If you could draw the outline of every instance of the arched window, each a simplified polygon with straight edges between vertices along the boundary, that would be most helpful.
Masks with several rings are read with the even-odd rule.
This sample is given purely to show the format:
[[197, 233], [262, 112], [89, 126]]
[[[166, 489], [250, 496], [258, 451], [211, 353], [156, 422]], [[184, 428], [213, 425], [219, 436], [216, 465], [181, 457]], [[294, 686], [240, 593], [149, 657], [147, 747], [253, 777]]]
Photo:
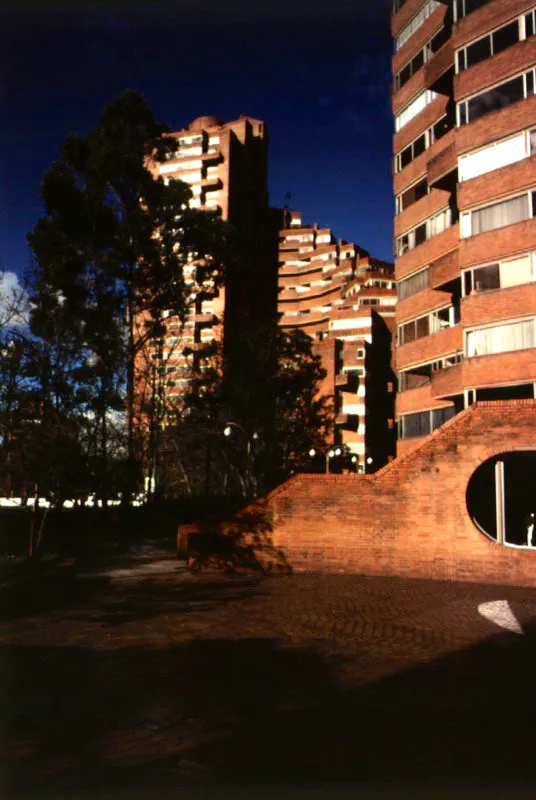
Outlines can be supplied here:
[[473, 521], [482, 532], [499, 543], [508, 546], [524, 548], [536, 548], [536, 451], [521, 450], [497, 455], [482, 463], [473, 474], [468, 484], [466, 498], [468, 511]]

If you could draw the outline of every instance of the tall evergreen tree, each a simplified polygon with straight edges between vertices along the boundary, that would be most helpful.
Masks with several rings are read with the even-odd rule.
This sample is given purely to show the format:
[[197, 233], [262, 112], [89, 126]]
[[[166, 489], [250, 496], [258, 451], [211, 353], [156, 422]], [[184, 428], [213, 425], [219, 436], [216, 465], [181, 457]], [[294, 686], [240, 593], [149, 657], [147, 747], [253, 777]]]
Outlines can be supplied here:
[[51, 347], [58, 342], [70, 349], [70, 380], [73, 393], [96, 415], [100, 424], [101, 455], [107, 459], [107, 411], [125, 404], [127, 434], [127, 495], [134, 489], [138, 455], [136, 445], [136, 384], [141, 352], [165, 333], [166, 312], [183, 317], [189, 295], [183, 279], [183, 265], [194, 258], [201, 285], [209, 276], [215, 285], [220, 282], [228, 254], [229, 228], [216, 215], [187, 209], [191, 190], [183, 182], [156, 177], [152, 167], [174, 153], [176, 144], [164, 125], [155, 120], [152, 110], [143, 98], [130, 90], [111, 103], [102, 113], [98, 127], [85, 136], [69, 135], [59, 158], [43, 176], [42, 197], [46, 213], [28, 237], [38, 262], [33, 280], [31, 330]]

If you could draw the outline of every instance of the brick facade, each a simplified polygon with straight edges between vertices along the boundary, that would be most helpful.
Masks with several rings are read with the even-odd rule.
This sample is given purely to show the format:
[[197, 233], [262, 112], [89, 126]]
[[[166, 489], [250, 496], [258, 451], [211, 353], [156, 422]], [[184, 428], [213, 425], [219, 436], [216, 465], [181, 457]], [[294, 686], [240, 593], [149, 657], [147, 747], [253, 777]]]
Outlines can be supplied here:
[[[440, 7], [419, 25], [418, 12], [427, 6], [423, 3], [405, 2], [392, 17], [394, 36], [416, 16], [413, 33], [393, 59], [393, 77], [423, 45], [435, 19], [441, 19], [441, 35], [423, 54], [422, 64], [404, 85], [399, 84], [411, 74], [409, 69], [395, 81], [392, 102], [395, 117], [419, 89], [437, 93], [435, 99], [405, 123], [399, 116], [394, 140], [394, 189], [398, 201], [394, 228], [398, 253], [394, 268], [397, 282], [404, 281], [403, 298], [397, 305], [396, 325], [433, 314], [431, 325], [421, 324], [400, 337], [395, 359], [399, 381], [399, 394], [396, 405], [400, 436], [414, 429], [403, 420], [406, 414], [437, 409], [437, 402], [450, 403], [458, 412], [476, 399], [536, 397], [536, 205], [528, 193], [536, 187], [536, 142], [530, 130], [536, 127], [536, 96], [532, 80], [525, 81], [522, 88], [501, 93], [486, 91], [536, 67], [536, 33], [521, 16], [535, 7], [535, 0], [489, 0], [474, 10], [472, 4], [440, 2]], [[478, 358], [468, 331], [487, 326], [491, 328], [525, 319], [526, 341], [514, 338], [522, 328], [513, 326], [479, 333]], [[465, 50], [466, 60], [457, 57], [461, 48], [481, 39], [490, 49]], [[513, 203], [494, 208], [494, 204], [526, 193], [526, 207]], [[509, 23], [506, 37], [483, 38]], [[464, 269], [492, 265], [486, 272], [463, 275]], [[401, 439], [396, 446], [399, 454], [413, 447]], [[502, 140], [521, 131], [527, 134], [505, 144]], [[409, 191], [416, 181], [426, 177], [418, 192]], [[516, 264], [501, 263], [516, 255], [524, 258]], [[450, 215], [438, 214], [441, 204], [449, 209]], [[469, 107], [462, 99], [479, 96]], [[483, 155], [475, 152], [483, 146], [490, 147]], [[434, 425], [441, 423], [442, 415], [434, 415]], [[470, 153], [475, 156], [462, 162], [460, 157]], [[407, 344], [410, 335], [420, 336]], [[482, 214], [471, 214], [488, 206]]]
[[408, 440], [407, 453], [373, 475], [298, 475], [243, 512], [222, 528], [227, 532], [242, 533], [245, 541], [268, 540], [275, 553], [297, 571], [352, 572], [369, 575], [403, 575], [414, 577], [536, 586], [536, 551], [502, 546], [480, 532], [469, 516], [466, 504], [466, 491], [470, 479], [477, 467], [492, 456], [517, 449], [536, 450], [536, 400], [481, 403], [472, 406], [444, 425], [417, 446]]

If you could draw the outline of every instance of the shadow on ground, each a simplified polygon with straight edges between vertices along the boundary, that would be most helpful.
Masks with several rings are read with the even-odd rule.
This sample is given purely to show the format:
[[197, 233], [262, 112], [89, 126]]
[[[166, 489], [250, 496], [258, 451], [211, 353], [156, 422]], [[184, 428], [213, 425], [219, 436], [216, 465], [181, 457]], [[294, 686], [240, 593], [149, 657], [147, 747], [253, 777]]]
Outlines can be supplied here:
[[127, 648], [99, 652], [75, 647], [16, 647], [0, 654], [5, 668], [3, 731], [9, 764], [7, 792], [69, 789], [104, 790], [147, 787], [154, 793], [194, 782], [226, 784], [314, 784], [330, 780], [383, 785], [528, 785], [536, 780], [534, 749], [536, 630], [526, 637], [504, 635], [361, 688], [345, 688], [336, 677], [340, 663], [310, 648], [283, 647], [275, 638], [201, 640], [157, 650]]
[[[130, 622], [142, 622], [169, 612], [209, 611], [217, 605], [230, 603], [243, 598], [258, 590], [258, 580], [241, 577], [228, 578], [207, 575], [194, 580], [189, 576], [171, 575], [166, 583], [152, 579], [150, 574], [145, 577], [135, 579], [135, 586], [128, 580], [116, 582], [106, 577], [91, 577], [81, 580], [72, 575], [53, 574], [36, 580], [20, 582], [3, 588], [0, 594], [0, 621], [5, 622], [44, 615], [51, 612], [65, 610], [70, 620], [82, 622], [93, 621], [109, 627]], [[124, 586], [124, 592], [117, 591], [118, 586]]]
[[290, 574], [292, 570], [283, 550], [274, 546], [271, 535], [273, 531], [272, 516], [264, 499], [252, 503], [241, 510], [228, 522], [217, 518], [207, 518], [193, 526], [185, 526], [188, 531], [182, 540], [179, 527], [179, 551], [186, 559], [189, 571], [196, 572], [207, 570], [215, 570], [227, 573], [245, 573], [250, 572], [284, 574]]

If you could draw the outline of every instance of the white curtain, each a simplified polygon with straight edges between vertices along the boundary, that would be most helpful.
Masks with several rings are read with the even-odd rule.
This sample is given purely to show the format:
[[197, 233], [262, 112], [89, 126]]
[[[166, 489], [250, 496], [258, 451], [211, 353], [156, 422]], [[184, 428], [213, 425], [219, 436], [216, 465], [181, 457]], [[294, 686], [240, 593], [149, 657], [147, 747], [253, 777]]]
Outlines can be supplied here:
[[523, 257], [500, 263], [500, 284], [501, 288], [519, 285], [531, 282], [532, 276], [531, 257], [527, 255]]
[[528, 320], [520, 322], [472, 331], [467, 334], [467, 356], [472, 357], [511, 351], [530, 348], [535, 346], [535, 320]]
[[521, 196], [472, 212], [472, 220], [471, 231], [472, 235], [510, 225], [529, 218], [529, 208], [528, 195], [521, 195]]

